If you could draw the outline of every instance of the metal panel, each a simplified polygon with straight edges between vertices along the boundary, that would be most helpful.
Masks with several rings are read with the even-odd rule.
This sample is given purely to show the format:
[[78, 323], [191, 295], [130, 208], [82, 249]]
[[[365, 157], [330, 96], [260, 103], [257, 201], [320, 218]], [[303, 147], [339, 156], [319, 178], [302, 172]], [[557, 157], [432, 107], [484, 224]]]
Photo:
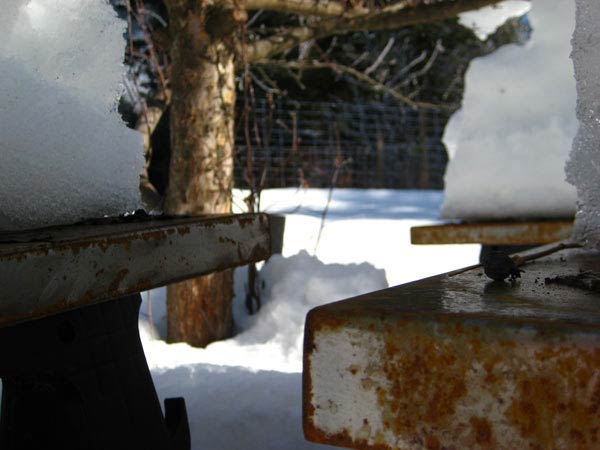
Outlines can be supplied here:
[[589, 290], [563, 286], [544, 280], [559, 275], [577, 275], [584, 271], [600, 272], [598, 254], [579, 250], [565, 252], [567, 257], [549, 257], [526, 266], [522, 281], [512, 284], [487, 281], [480, 268], [455, 276], [443, 275], [317, 308], [308, 314], [305, 334], [303, 388], [304, 430], [307, 438], [316, 442], [360, 449], [588, 449], [600, 447], [600, 295], [592, 283]]
[[126, 295], [214, 271], [268, 258], [271, 253], [269, 216], [261, 213], [226, 216], [185, 218], [127, 223], [86, 224], [20, 233], [4, 234], [0, 235], [0, 326], [40, 317], [68, 309]]
[[513, 222], [479, 223], [447, 224], [442, 225], [411, 227], [411, 244], [449, 244], [478, 243], [486, 245], [531, 245], [551, 243], [569, 238], [572, 233], [573, 221], [561, 221]]

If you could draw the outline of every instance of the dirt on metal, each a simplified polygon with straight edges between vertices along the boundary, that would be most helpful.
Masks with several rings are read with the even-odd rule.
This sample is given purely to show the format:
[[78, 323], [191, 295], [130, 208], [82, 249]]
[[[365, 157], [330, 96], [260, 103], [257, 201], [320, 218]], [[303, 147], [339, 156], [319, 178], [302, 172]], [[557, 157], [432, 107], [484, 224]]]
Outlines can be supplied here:
[[546, 277], [544, 281], [546, 285], [562, 285], [585, 290], [591, 292], [600, 293], [600, 273], [588, 271], [586, 271], [573, 275], [559, 275], [552, 277]]

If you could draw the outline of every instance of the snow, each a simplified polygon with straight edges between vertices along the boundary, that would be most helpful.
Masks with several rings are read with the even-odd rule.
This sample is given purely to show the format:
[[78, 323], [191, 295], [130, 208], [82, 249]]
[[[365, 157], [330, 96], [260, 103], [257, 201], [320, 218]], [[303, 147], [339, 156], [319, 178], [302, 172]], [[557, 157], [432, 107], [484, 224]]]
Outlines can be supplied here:
[[0, 19], [0, 131], [0, 229], [22, 229], [76, 221], [84, 218], [118, 214], [139, 208], [139, 174], [143, 166], [142, 135], [125, 127], [116, 109], [121, 90], [125, 42], [123, 36], [125, 24], [106, 1], [88, 0], [3, 0]]
[[520, 17], [527, 13], [531, 8], [531, 4], [529, 1], [517, 0], [508, 0], [493, 5], [484, 7], [476, 10], [463, 13], [459, 15], [459, 23], [464, 26], [472, 29], [478, 38], [483, 41], [510, 18]]
[[445, 175], [446, 198], [442, 210], [442, 217], [475, 220], [519, 218], [547, 218], [570, 217], [575, 213], [576, 191], [565, 180], [564, 167], [578, 126], [575, 115], [576, 92], [572, 66], [569, 62], [570, 40], [574, 25], [574, 2], [561, 0], [533, 0], [529, 18], [533, 31], [531, 39], [525, 46], [508, 45], [487, 56], [473, 60], [466, 74], [466, 86], [462, 109], [453, 115], [445, 131], [444, 140], [451, 159]]
[[599, 148], [600, 136], [600, 80], [597, 75], [600, 64], [600, 48], [598, 44], [600, 37], [600, 29], [598, 25], [600, 18], [600, 4], [595, 0], [577, 0], [576, 19], [576, 27], [573, 37], [573, 50], [571, 56], [573, 61], [577, 83], [577, 116], [580, 126], [573, 144], [573, 149], [567, 167], [567, 179], [577, 188], [579, 205], [575, 223], [574, 237], [591, 247], [600, 247], [600, 156]]
[[[249, 317], [244, 306], [245, 268], [236, 269], [234, 312], [237, 335], [230, 339], [212, 344], [205, 349], [197, 349], [184, 344], [165, 344], [165, 289], [151, 291], [149, 303], [146, 292], [140, 315], [140, 328], [145, 351], [160, 399], [184, 395], [188, 408], [194, 449], [207, 448], [213, 450], [309, 449], [323, 447], [304, 441], [301, 426], [301, 381], [303, 325], [307, 310], [319, 305], [473, 264], [478, 261], [479, 245], [415, 246], [410, 245], [410, 226], [436, 223], [443, 194], [438, 191], [408, 191], [340, 189], [333, 192], [316, 255], [314, 251], [328, 194], [324, 189], [274, 189], [263, 192], [262, 209], [268, 212], [285, 214], [286, 220], [283, 254], [273, 256], [260, 270], [262, 307], [258, 314]], [[246, 193], [236, 190], [234, 203], [240, 206]]]

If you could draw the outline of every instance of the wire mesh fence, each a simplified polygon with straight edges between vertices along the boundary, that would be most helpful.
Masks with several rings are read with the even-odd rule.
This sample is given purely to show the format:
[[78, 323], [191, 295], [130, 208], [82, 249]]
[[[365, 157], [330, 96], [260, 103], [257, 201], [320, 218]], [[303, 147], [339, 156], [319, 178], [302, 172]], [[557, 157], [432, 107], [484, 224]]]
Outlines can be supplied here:
[[[237, 186], [246, 187], [250, 179], [263, 180], [264, 187], [289, 187], [301, 185], [315, 187], [329, 187], [333, 182], [338, 187], [411, 189], [442, 189], [447, 153], [441, 141], [444, 128], [450, 116], [450, 110], [420, 109], [376, 103], [367, 104], [316, 102], [256, 99], [248, 107], [247, 120], [239, 120], [236, 132], [236, 150], [235, 181]], [[244, 106], [242, 101], [238, 108], [238, 118], [244, 117]]]

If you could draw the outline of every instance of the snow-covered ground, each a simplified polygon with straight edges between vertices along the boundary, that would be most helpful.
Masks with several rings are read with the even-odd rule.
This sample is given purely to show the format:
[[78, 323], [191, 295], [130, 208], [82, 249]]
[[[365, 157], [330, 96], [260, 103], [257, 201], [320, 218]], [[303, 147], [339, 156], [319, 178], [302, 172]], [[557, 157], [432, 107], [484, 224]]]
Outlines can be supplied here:
[[[329, 208], [316, 252], [315, 247], [328, 194], [326, 189], [278, 189], [265, 191], [262, 200], [262, 209], [268, 212], [285, 214], [287, 219], [283, 255], [275, 255], [260, 270], [263, 307], [257, 315], [248, 317], [244, 307], [245, 268], [236, 270], [234, 316], [238, 334], [232, 339], [215, 343], [204, 349], [196, 349], [183, 344], [168, 345], [160, 338], [165, 336], [165, 290], [152, 291], [150, 296], [154, 326], [149, 326], [147, 293], [140, 316], [140, 328], [147, 357], [160, 398], [184, 395], [186, 399], [194, 449], [223, 450], [284, 450], [322, 448], [303, 439], [301, 424], [301, 361], [304, 318], [309, 309], [318, 305], [436, 274], [478, 262], [478, 245], [434, 246], [411, 246], [410, 227], [435, 222], [442, 202], [442, 192], [429, 191], [357, 190], [335, 190]], [[243, 193], [238, 193], [236, 203], [242, 205]]]

